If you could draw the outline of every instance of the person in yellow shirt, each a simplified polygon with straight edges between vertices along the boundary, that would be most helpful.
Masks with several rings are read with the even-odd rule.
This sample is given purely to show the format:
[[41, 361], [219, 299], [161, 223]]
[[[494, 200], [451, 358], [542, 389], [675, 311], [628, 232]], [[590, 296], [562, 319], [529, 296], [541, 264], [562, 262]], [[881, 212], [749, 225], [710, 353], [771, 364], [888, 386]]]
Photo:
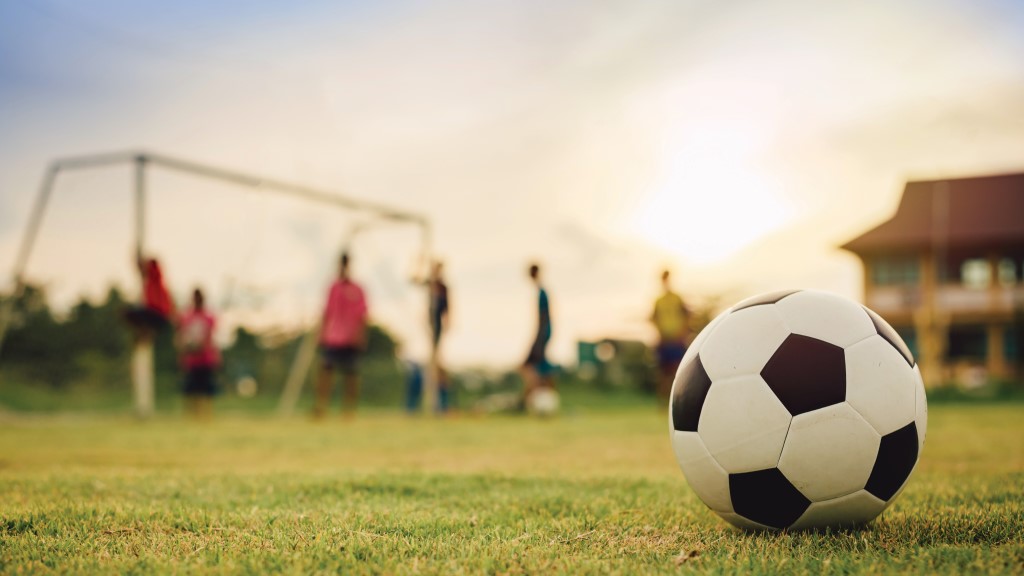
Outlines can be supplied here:
[[664, 402], [668, 403], [675, 372], [686, 351], [686, 344], [689, 333], [688, 311], [681, 297], [672, 290], [670, 282], [670, 270], [664, 270], [661, 277], [663, 292], [655, 303], [651, 319], [658, 331], [659, 339], [656, 349], [658, 368], [658, 381], [656, 391], [658, 398]]

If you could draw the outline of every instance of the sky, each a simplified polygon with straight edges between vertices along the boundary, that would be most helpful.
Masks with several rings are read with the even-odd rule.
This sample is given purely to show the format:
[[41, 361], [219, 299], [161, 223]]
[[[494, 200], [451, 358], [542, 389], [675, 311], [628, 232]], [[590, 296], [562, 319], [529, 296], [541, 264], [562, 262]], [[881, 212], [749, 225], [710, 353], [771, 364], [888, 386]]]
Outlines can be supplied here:
[[[452, 329], [444, 354], [453, 365], [513, 366], [523, 361], [535, 327], [535, 294], [525, 275], [529, 262], [540, 261], [554, 310], [554, 358], [572, 364], [577, 339], [654, 337], [646, 321], [663, 267], [673, 269], [676, 287], [693, 305], [724, 307], [750, 294], [781, 288], [817, 288], [859, 298], [862, 283], [859, 262], [837, 247], [892, 214], [906, 180], [1024, 171], [1024, 4], [1012, 1], [922, 0], [846, 2], [584, 1], [301, 2], [153, 2], [52, 0], [0, 3], [0, 286], [9, 289], [14, 256], [46, 163], [57, 157], [140, 148], [379, 202], [424, 215], [433, 223], [433, 249], [445, 262], [452, 298]], [[173, 292], [182, 298], [196, 284], [204, 287], [223, 311], [225, 330], [238, 323], [293, 328], [309, 323], [318, 312], [338, 251], [361, 217], [154, 168], [149, 175], [147, 248], [163, 260]], [[103, 295], [112, 282], [137, 291], [132, 272], [131, 171], [125, 166], [62, 174], [29, 267], [28, 279], [45, 284], [57, 304]], [[352, 239], [355, 275], [366, 285], [372, 316], [405, 341], [410, 356], [425, 354], [425, 293], [409, 282], [421, 250], [416, 229], [374, 223]]]

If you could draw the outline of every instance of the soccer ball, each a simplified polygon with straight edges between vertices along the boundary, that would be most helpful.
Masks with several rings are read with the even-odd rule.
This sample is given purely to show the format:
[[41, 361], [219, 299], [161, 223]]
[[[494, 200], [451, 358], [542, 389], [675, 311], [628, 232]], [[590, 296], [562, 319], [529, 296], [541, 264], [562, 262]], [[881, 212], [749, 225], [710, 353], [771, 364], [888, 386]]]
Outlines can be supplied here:
[[922, 377], [909, 350], [897, 333], [878, 314], [848, 299], [826, 293], [807, 290], [766, 294], [742, 301], [714, 319], [695, 339], [679, 365], [672, 389], [670, 408], [671, 439], [676, 458], [692, 489], [706, 505], [730, 523], [748, 529], [795, 529], [849, 526], [870, 522], [896, 499], [916, 465], [925, 438], [927, 409]]
[[558, 411], [560, 407], [560, 397], [557, 391], [548, 387], [540, 387], [531, 392], [527, 400], [527, 408], [530, 413], [536, 416], [545, 417], [554, 416]]
[[240, 397], [247, 398], [251, 398], [255, 396], [258, 391], [258, 384], [255, 378], [249, 375], [245, 375], [237, 380], [236, 385], [237, 392]]

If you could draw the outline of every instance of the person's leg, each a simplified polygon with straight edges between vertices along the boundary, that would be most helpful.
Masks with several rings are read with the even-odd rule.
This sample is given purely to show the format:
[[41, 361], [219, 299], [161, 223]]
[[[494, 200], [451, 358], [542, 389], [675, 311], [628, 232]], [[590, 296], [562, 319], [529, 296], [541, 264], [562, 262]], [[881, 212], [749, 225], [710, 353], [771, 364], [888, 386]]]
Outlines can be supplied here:
[[409, 414], [414, 414], [419, 407], [422, 395], [423, 377], [421, 370], [415, 363], [409, 362], [407, 370], [406, 383], [407, 387], [406, 394], [406, 409]]
[[545, 373], [540, 380], [540, 385], [546, 387], [550, 389], [555, 389], [555, 382], [553, 376], [553, 370], [548, 369]]
[[197, 397], [197, 411], [198, 419], [205, 422], [212, 420], [213, 414], [213, 400], [211, 395], [204, 394]]
[[438, 359], [432, 351], [431, 359], [426, 368], [426, 375], [429, 377], [424, 380], [423, 406], [425, 410], [439, 411], [441, 399], [440, 398], [442, 383], [442, 373]]
[[522, 398], [522, 408], [525, 410], [529, 396], [541, 383], [541, 375], [542, 365], [544, 361], [544, 349], [546, 342], [539, 334], [531, 346], [526, 360], [521, 369], [521, 374], [524, 381], [524, 386]]
[[440, 412], [441, 402], [441, 391], [443, 374], [440, 344], [441, 340], [441, 328], [440, 321], [435, 319], [431, 325], [432, 335], [431, 346], [428, 361], [425, 367], [424, 372], [422, 399], [422, 405], [425, 410], [436, 413]]
[[657, 396], [660, 405], [667, 405], [670, 399], [671, 389], [674, 377], [674, 371], [671, 366], [663, 363], [659, 366], [658, 381]]
[[438, 372], [439, 376], [438, 385], [438, 401], [437, 412], [440, 414], [445, 414], [449, 411], [450, 405], [450, 395], [448, 377], [446, 371], [439, 368]]
[[662, 405], [666, 405], [670, 402], [671, 391], [677, 369], [685, 354], [686, 349], [682, 344], [670, 343], [658, 345], [657, 356], [659, 368], [657, 388], [656, 393], [659, 400]]
[[360, 384], [360, 379], [357, 372], [353, 371], [344, 375], [344, 389], [343, 416], [347, 419], [353, 419], [357, 407]]
[[194, 419], [196, 415], [197, 408], [195, 400], [194, 381], [193, 369], [186, 368], [182, 376], [182, 386], [181, 391], [183, 395], [184, 403], [184, 414], [187, 418]]
[[333, 374], [331, 365], [328, 360], [324, 359], [322, 363], [318, 376], [314, 404], [313, 417], [316, 419], [321, 419], [325, 417], [329, 405], [331, 393], [331, 387]]
[[350, 419], [354, 417], [357, 408], [360, 383], [358, 369], [358, 359], [359, 351], [354, 347], [348, 347], [343, 350], [343, 355], [340, 359], [340, 368], [343, 374], [344, 387], [343, 394], [343, 403], [342, 407], [343, 415], [346, 419]]
[[539, 385], [539, 376], [536, 365], [526, 364], [522, 366], [520, 373], [524, 381], [524, 387], [521, 402], [521, 409], [525, 410], [529, 396]]
[[213, 416], [213, 397], [216, 391], [215, 388], [214, 371], [212, 367], [206, 367], [201, 369], [201, 373], [203, 384], [201, 393], [198, 397], [199, 418], [203, 421], [210, 421]]
[[548, 339], [544, 339], [540, 346], [539, 361], [536, 365], [538, 381], [538, 385], [554, 389], [554, 381], [553, 376], [554, 372], [554, 368], [548, 360], [546, 356], [546, 347], [548, 343]]

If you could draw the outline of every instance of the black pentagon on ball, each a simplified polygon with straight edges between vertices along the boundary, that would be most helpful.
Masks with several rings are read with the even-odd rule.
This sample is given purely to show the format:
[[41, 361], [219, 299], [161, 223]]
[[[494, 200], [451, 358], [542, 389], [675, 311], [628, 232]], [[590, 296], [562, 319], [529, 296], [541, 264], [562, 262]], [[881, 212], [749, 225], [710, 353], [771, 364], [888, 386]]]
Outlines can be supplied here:
[[767, 293], [751, 297], [740, 302], [731, 308], [731, 312], [736, 312], [747, 308], [762, 305], [774, 304], [791, 295], [801, 290], [786, 290]]
[[761, 376], [790, 413], [794, 416], [845, 401], [846, 385], [845, 355], [842, 348], [821, 340], [798, 334], [792, 334], [778, 347], [761, 372]]
[[773, 468], [751, 472], [734, 474], [729, 475], [729, 487], [734, 510], [743, 517], [771, 528], [783, 529], [791, 525], [804, 513], [811, 503], [777, 468]]
[[916, 423], [912, 422], [906, 426], [888, 434], [882, 437], [877, 457], [865, 488], [868, 492], [886, 502], [895, 495], [908, 478], [918, 460], [919, 442]]
[[704, 368], [699, 355], [694, 360], [681, 366], [672, 394], [672, 418], [674, 429], [678, 431], [688, 432], [696, 432], [702, 407], [712, 382]]
[[882, 318], [877, 313], [866, 307], [862, 307], [871, 319], [874, 325], [876, 332], [899, 352], [911, 367], [914, 367], [915, 363], [913, 356], [903, 340], [893, 328]]

